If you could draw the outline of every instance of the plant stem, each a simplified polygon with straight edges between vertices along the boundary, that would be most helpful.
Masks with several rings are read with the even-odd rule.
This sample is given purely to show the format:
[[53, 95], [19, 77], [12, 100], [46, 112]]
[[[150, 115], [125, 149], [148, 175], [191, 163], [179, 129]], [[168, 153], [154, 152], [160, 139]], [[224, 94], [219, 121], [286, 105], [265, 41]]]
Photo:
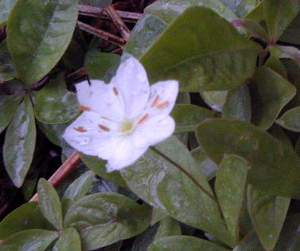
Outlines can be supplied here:
[[[55, 187], [57, 187], [69, 174], [75, 170], [80, 162], [80, 157], [79, 153], [75, 152], [73, 152], [67, 159], [56, 171], [49, 179], [48, 181]], [[37, 202], [38, 200], [38, 194], [36, 193], [30, 200], [30, 202]]]

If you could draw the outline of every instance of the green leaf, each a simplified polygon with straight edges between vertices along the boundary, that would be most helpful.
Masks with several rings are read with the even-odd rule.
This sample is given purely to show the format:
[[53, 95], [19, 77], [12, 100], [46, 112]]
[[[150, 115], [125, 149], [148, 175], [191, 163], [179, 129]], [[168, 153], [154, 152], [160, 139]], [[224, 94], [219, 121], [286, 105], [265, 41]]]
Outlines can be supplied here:
[[129, 53], [138, 58], [141, 58], [147, 51], [156, 40], [161, 33], [163, 32], [166, 27], [166, 23], [161, 20], [160, 18], [150, 15], [146, 14], [145, 16], [140, 19], [134, 27], [131, 33], [128, 43], [126, 45], [125, 50], [128, 54]]
[[45, 218], [58, 230], [61, 230], [63, 227], [63, 221], [62, 210], [60, 200], [58, 195], [56, 191], [48, 181], [43, 178], [39, 180], [37, 191], [38, 190], [39, 203], [40, 209]]
[[17, 1], [17, 2], [9, 18], [8, 23], [7, 43], [17, 70], [18, 77], [29, 85], [39, 80], [44, 76], [55, 66], [62, 56], [70, 43], [77, 20], [77, 0], [58, 0], [50, 1], [28, 0]]
[[54, 144], [54, 145], [61, 146], [63, 145], [63, 140], [62, 136], [66, 128], [69, 124], [70, 123], [62, 124], [48, 124], [38, 123], [38, 125], [39, 129], [43, 132], [50, 142]]
[[176, 124], [176, 133], [180, 133], [185, 132], [194, 131], [199, 123], [203, 121], [208, 118], [211, 118], [215, 116], [215, 113], [205, 108], [198, 106], [190, 104], [179, 104], [174, 107], [174, 108], [171, 115], [175, 120]]
[[291, 60], [282, 60], [283, 63], [287, 72], [288, 78], [291, 83], [295, 86], [296, 90], [296, 94], [294, 97], [287, 106], [289, 108], [293, 108], [296, 106], [300, 106], [300, 65], [295, 62]]
[[186, 224], [208, 232], [225, 243], [232, 244], [229, 239], [227, 230], [225, 228], [225, 224], [221, 217], [219, 209], [212, 191], [205, 176], [203, 176], [197, 164], [185, 146], [175, 137], [170, 138], [149, 151], [133, 165], [121, 171], [122, 176], [131, 190], [144, 200], [156, 208], [164, 209], [172, 217]]
[[37, 204], [35, 203], [26, 203], [16, 209], [9, 214], [1, 221], [0, 226], [0, 239], [5, 239], [9, 237], [10, 235], [14, 234], [23, 230], [34, 229], [49, 229], [49, 225], [41, 213]]
[[225, 155], [221, 163], [220, 162], [220, 167], [217, 173], [215, 185], [215, 191], [227, 225], [227, 227], [234, 241], [237, 242], [239, 239], [239, 219], [243, 203], [246, 185], [247, 179], [247, 172], [250, 167], [247, 162], [243, 159], [237, 156], [233, 155]]
[[4, 24], [5, 24], [10, 14], [10, 13], [14, 6], [17, 1], [18, 0], [0, 0], [0, 27]]
[[296, 92], [296, 88], [292, 84], [277, 73], [269, 68], [261, 67], [254, 76], [253, 81], [255, 84], [254, 97], [253, 104], [254, 106], [252, 115], [253, 121], [256, 125], [265, 130], [272, 126], [277, 117], [284, 106], [295, 96]]
[[251, 99], [248, 87], [247, 86], [243, 86], [239, 88], [228, 93], [227, 99], [224, 105], [223, 110], [223, 115], [225, 118], [229, 118], [236, 119], [243, 121], [250, 121], [251, 119]]
[[167, 218], [162, 219], [159, 224], [159, 228], [157, 229], [157, 233], [155, 234], [155, 238], [156, 240], [164, 237], [176, 235], [181, 235], [181, 228], [179, 223], [175, 220], [170, 217], [165, 217]]
[[184, 250], [193, 251], [229, 251], [229, 250], [211, 242], [194, 237], [190, 236], [171, 236], [169, 237], [165, 237], [157, 240], [150, 246], [149, 251], [180, 251]]
[[249, 186], [247, 196], [248, 211], [250, 215], [252, 223], [259, 238], [263, 246], [267, 250], [273, 250], [277, 242], [286, 217], [287, 211], [289, 207], [290, 202], [290, 198], [279, 197], [273, 196], [265, 193], [265, 192], [255, 189], [251, 186]]
[[221, 16], [230, 21], [236, 18], [235, 14], [228, 8], [219, 0], [184, 0], [186, 1], [178, 0], [160, 0], [156, 1], [145, 9], [145, 13], [148, 13], [158, 17], [167, 23], [170, 23], [180, 15], [188, 8], [194, 6], [202, 6], [211, 9], [217, 13]]
[[81, 175], [75, 180], [70, 184], [64, 193], [63, 198], [65, 199], [69, 199], [76, 200], [82, 197], [88, 193], [91, 190], [93, 182], [94, 177], [94, 173], [90, 171], [88, 171]]
[[108, 173], [106, 170], [105, 163], [106, 162], [96, 157], [93, 157], [81, 154], [81, 159], [85, 165], [97, 175], [106, 180], [110, 181], [119, 186], [123, 187], [127, 187], [126, 183], [122, 177], [119, 172], [112, 172]]
[[36, 93], [35, 98], [35, 104], [34, 109], [36, 117], [40, 122], [47, 124], [63, 124], [73, 119], [78, 115], [80, 111], [78, 102], [75, 94], [67, 90], [64, 80], [64, 76], [61, 74], [55, 78], [49, 81], [41, 90]]
[[29, 97], [25, 97], [24, 101], [19, 105], [11, 123], [9, 125], [6, 132], [3, 153], [4, 162], [6, 170], [14, 184], [18, 187], [21, 187], [23, 183], [31, 164], [34, 152], [35, 147], [36, 135], [36, 130], [34, 118], [32, 105], [30, 101]]
[[[142, 58], [141, 60], [145, 67], [153, 82], [165, 79], [178, 79], [181, 83], [181, 90], [186, 92], [209, 90], [224, 90], [236, 88], [245, 82], [254, 72], [258, 50], [255, 44], [239, 34], [232, 26], [232, 25], [209, 9], [198, 7], [193, 7], [188, 9], [174, 21]], [[173, 39], [176, 35], [176, 40]]]
[[100, 52], [98, 50], [94, 49], [88, 51], [85, 58], [85, 64], [84, 66], [86, 70], [89, 75], [90, 79], [104, 79], [108, 72], [109, 73], [114, 73], [118, 66], [120, 62], [120, 56], [116, 54]]
[[11, 121], [18, 107], [18, 106], [20, 99], [19, 97], [11, 95], [0, 95], [0, 108], [1, 112], [0, 121], [0, 134], [6, 128]]
[[248, 123], [238, 121], [223, 119], [212, 119], [202, 123], [198, 128], [196, 132], [198, 141], [212, 160], [218, 163], [222, 160], [223, 154], [234, 154], [245, 158], [249, 163], [251, 167], [248, 173], [248, 181], [255, 186], [263, 191], [276, 195], [291, 197], [300, 197], [300, 192], [299, 188], [300, 176], [299, 170], [300, 161], [295, 152], [281, 143], [275, 138], [258, 128]]
[[99, 193], [83, 197], [75, 202], [68, 210], [65, 216], [65, 226], [73, 226], [77, 228], [80, 234], [83, 244], [84, 250], [91, 250], [106, 246], [121, 240], [130, 238], [144, 231], [149, 225], [150, 221], [151, 211], [148, 206], [141, 206], [123, 195], [111, 193]]
[[264, 0], [262, 4], [264, 17], [268, 30], [270, 36], [270, 40], [276, 42], [278, 38], [282, 35], [284, 31], [297, 15], [299, 12], [300, 8], [300, 4], [299, 0], [287, 0], [283, 1], [273, 0]]
[[[14, 66], [12, 63], [11, 57], [5, 42], [1, 42], [0, 45], [0, 83], [11, 80], [15, 77], [16, 73], [16, 71]], [[0, 13], [1, 11], [1, 0], [0, 1]], [[1, 12], [0, 15], [1, 16]]]
[[290, 130], [296, 132], [300, 132], [300, 106], [298, 106], [294, 108], [287, 111], [276, 121], [279, 125], [288, 130]]
[[284, 32], [280, 38], [280, 41], [284, 42], [288, 44], [290, 44], [299, 45], [300, 37], [300, 14], [298, 14]]
[[72, 228], [67, 228], [62, 231], [58, 240], [52, 249], [52, 251], [81, 251], [81, 242], [80, 237], [76, 229]]
[[0, 243], [0, 250], [3, 251], [26, 251], [30, 250], [35, 251], [43, 251], [58, 237], [58, 233], [53, 231], [48, 231], [40, 229], [31, 229], [33, 230], [28, 230], [22, 231], [10, 236], [9, 238], [5, 240]]

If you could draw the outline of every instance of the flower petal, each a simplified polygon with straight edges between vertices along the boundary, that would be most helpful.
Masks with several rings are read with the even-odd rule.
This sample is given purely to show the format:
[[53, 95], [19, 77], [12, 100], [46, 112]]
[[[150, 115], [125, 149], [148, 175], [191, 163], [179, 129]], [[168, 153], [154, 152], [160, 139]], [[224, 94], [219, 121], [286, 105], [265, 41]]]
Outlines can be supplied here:
[[163, 115], [161, 116], [157, 116], [151, 117], [142, 124], [138, 126], [137, 127], [134, 132], [132, 138], [133, 136], [134, 145], [139, 148], [148, 147], [159, 143], [166, 139], [173, 134], [173, 133], [175, 129], [175, 123], [173, 118], [169, 116], [165, 116]]
[[136, 58], [130, 57], [125, 61], [121, 64], [117, 71], [116, 76], [110, 81], [116, 88], [120, 93], [123, 98], [125, 104], [126, 114], [127, 118], [130, 119], [135, 117], [140, 114], [141, 111], [145, 108], [149, 95], [149, 84], [148, 80], [147, 75], [142, 65]]
[[114, 149], [114, 155], [109, 158], [106, 167], [108, 172], [119, 170], [131, 165], [132, 164], [136, 161], [146, 152], [147, 148], [147, 147], [136, 148], [133, 143], [131, 137], [120, 137]]
[[151, 86], [150, 93], [150, 97], [147, 105], [146, 112], [153, 116], [156, 115], [160, 115], [164, 114], [167, 115], [170, 113], [174, 106], [177, 98], [179, 89], [178, 82], [179, 81], [171, 80], [167, 80], [169, 81], [164, 81], [158, 82], [155, 84]]
[[[80, 152], [85, 154], [94, 156], [98, 156], [99, 152], [104, 146], [108, 145], [112, 138], [118, 134], [118, 124], [109, 120], [104, 119], [94, 112], [88, 111], [82, 113], [74, 122], [67, 127], [64, 133], [63, 137], [67, 143]], [[105, 157], [110, 157], [109, 155]]]
[[76, 85], [77, 93], [77, 97], [83, 111], [92, 111], [97, 112], [101, 116], [116, 121], [121, 121], [124, 117], [124, 106], [123, 102], [122, 97], [118, 94], [113, 85], [106, 84], [102, 81], [96, 80], [91, 80], [91, 85], [89, 85], [88, 81], [84, 81]]

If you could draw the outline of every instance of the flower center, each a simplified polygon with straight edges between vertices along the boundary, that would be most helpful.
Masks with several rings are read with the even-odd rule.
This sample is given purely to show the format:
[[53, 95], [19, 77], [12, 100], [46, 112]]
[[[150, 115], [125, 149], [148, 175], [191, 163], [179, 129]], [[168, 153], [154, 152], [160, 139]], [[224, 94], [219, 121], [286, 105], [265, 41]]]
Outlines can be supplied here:
[[134, 128], [134, 123], [133, 123], [129, 121], [124, 121], [121, 125], [121, 132], [127, 134], [128, 134], [132, 132]]

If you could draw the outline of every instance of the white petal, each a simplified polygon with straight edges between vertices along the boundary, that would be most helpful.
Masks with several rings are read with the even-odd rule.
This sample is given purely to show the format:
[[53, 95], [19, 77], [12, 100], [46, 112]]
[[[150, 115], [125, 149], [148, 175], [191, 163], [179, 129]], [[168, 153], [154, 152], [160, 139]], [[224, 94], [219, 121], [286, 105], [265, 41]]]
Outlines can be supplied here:
[[88, 81], [84, 81], [76, 85], [77, 93], [78, 100], [83, 110], [97, 112], [100, 116], [111, 119], [117, 121], [121, 121], [124, 116], [124, 106], [122, 98], [114, 87], [114, 86], [106, 84], [104, 82], [97, 80], [91, 80], [91, 85], [88, 84]]
[[63, 137], [67, 143], [80, 152], [85, 154], [94, 156], [98, 156], [99, 150], [103, 148], [103, 145], [108, 145], [112, 138], [116, 136], [118, 132], [119, 125], [109, 120], [102, 119], [97, 113], [93, 112], [83, 112], [74, 122], [67, 127], [64, 133]]
[[129, 119], [139, 115], [141, 111], [145, 108], [149, 95], [149, 84], [148, 80], [147, 75], [142, 65], [136, 58], [130, 57], [125, 61], [121, 64], [117, 71], [116, 76], [110, 81], [117, 89], [121, 94], [125, 103], [126, 115]]
[[175, 123], [173, 118], [169, 116], [163, 116], [157, 116], [151, 117], [147, 120], [143, 121], [145, 122], [136, 128], [132, 136], [134, 140], [134, 143], [136, 147], [146, 147], [154, 145], [159, 143], [166, 139], [173, 134], [173, 133], [175, 129]]
[[146, 152], [147, 148], [148, 147], [140, 147], [138, 148], [134, 146], [132, 139], [129, 135], [128, 137], [120, 137], [116, 146], [114, 149], [114, 155], [110, 158], [109, 158], [106, 166], [107, 168], [108, 173], [109, 172], [122, 169], [131, 165], [135, 162]]
[[158, 115], [163, 115], [161, 114], [167, 115], [170, 113], [174, 106], [177, 98], [179, 89], [178, 84], [178, 82], [174, 80], [170, 80], [168, 81], [164, 81], [158, 82], [155, 84], [151, 86], [150, 93], [150, 97], [147, 105], [146, 112], [150, 114], [151, 116]]

